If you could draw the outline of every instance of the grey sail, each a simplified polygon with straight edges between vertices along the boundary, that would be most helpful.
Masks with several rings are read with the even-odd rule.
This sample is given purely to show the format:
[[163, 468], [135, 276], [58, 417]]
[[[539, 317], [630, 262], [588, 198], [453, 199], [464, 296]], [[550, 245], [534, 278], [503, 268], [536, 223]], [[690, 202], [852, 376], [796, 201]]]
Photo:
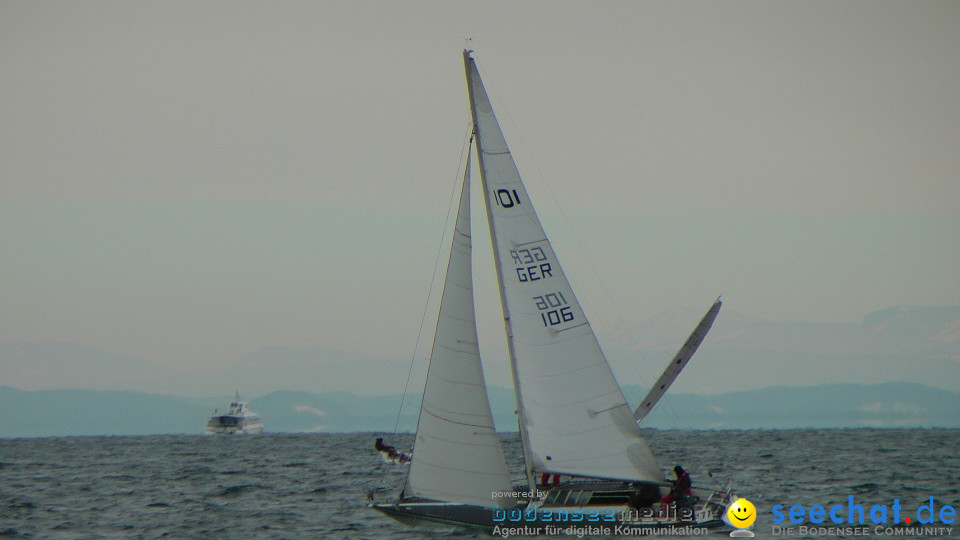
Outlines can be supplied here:
[[495, 493], [511, 491], [511, 484], [500, 442], [494, 428], [479, 351], [474, 309], [470, 225], [470, 156], [468, 152], [467, 163], [437, 324], [418, 425], [413, 456], [404, 492], [407, 496], [490, 507], [494, 504], [508, 506], [515, 503], [515, 499], [491, 496]]
[[694, 354], [710, 329], [719, 312], [723, 302], [718, 298], [705, 315], [659, 378], [634, 412], [634, 418], [639, 424], [667, 391]]

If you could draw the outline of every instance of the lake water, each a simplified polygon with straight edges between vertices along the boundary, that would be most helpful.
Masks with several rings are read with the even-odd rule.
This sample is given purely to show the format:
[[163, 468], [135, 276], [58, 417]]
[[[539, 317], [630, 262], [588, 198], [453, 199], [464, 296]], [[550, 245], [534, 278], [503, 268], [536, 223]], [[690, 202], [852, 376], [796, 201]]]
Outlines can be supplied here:
[[[204, 436], [85, 437], [0, 440], [0, 536], [48, 538], [422, 538], [436, 534], [403, 526], [367, 508], [366, 492], [382, 484], [384, 498], [399, 491], [407, 467], [383, 464], [372, 448], [374, 434], [267, 434], [259, 436], [214, 437]], [[690, 471], [696, 485], [710, 485], [731, 478], [738, 493], [755, 503], [759, 516], [754, 528], [758, 538], [772, 537], [772, 506], [846, 504], [849, 494], [868, 509], [875, 504], [891, 505], [896, 497], [910, 516], [933, 495], [938, 510], [944, 503], [960, 509], [960, 430], [886, 429], [853, 429], [849, 430], [648, 431], [648, 441], [665, 471], [678, 462]], [[515, 471], [521, 471], [518, 437], [504, 435], [505, 450]], [[385, 436], [400, 449], [410, 446], [412, 435]], [[440, 529], [440, 536], [473, 537], [477, 534], [455, 529]], [[950, 536], [960, 538], [960, 527], [954, 522]]]

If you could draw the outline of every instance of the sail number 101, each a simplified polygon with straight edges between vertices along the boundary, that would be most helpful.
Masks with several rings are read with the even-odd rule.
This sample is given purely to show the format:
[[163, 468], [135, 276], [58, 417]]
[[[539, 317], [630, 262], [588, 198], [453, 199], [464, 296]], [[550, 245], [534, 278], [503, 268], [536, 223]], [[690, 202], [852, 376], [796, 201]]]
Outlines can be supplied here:
[[574, 315], [562, 292], [558, 292], [532, 297], [538, 309], [541, 313], [541, 318], [545, 327], [550, 327], [574, 320]]
[[509, 190], [500, 188], [496, 190], [494, 199], [498, 205], [504, 208], [511, 208], [516, 205], [520, 205], [521, 201], [518, 193], [516, 189]]

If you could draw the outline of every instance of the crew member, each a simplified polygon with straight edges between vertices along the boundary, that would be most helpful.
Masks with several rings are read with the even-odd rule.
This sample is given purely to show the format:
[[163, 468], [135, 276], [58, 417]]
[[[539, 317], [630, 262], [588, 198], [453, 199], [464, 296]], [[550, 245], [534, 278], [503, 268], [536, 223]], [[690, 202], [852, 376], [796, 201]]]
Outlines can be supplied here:
[[682, 497], [691, 495], [692, 482], [689, 475], [679, 464], [674, 467], [676, 479], [671, 487], [670, 493], [665, 496], [661, 499], [661, 505], [667, 505], [676, 502]]
[[398, 457], [398, 453], [394, 447], [383, 443], [383, 437], [378, 437], [375, 442], [375, 447], [379, 452], [383, 453], [391, 459], [395, 459]]

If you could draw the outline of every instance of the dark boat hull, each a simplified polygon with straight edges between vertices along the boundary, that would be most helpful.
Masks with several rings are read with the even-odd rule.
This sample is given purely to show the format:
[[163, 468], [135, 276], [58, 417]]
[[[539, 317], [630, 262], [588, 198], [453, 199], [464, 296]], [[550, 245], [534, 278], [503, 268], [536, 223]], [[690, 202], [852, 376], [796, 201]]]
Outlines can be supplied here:
[[496, 525], [493, 521], [493, 515], [489, 508], [469, 505], [440, 503], [417, 503], [372, 504], [373, 508], [406, 525], [413, 526], [420, 526], [431, 523], [437, 524], [471, 528], [488, 532], [492, 532]]

